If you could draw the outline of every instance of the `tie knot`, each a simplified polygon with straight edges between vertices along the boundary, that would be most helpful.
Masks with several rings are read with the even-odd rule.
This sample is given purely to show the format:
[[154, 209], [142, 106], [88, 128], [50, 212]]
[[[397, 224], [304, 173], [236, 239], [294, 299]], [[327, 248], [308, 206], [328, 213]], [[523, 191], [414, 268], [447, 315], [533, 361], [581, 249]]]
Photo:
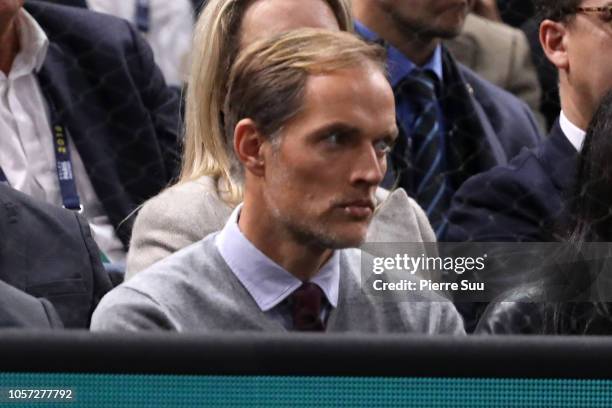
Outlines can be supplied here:
[[305, 282], [297, 289], [292, 293], [290, 297], [294, 327], [294, 330], [303, 331], [324, 331], [324, 326], [321, 317], [321, 313], [323, 301], [323, 293], [319, 286], [311, 282]]
[[427, 101], [431, 101], [436, 99], [437, 76], [430, 70], [413, 69], [407, 76], [402, 79], [397, 87], [399, 94], [410, 99], [419, 99]]

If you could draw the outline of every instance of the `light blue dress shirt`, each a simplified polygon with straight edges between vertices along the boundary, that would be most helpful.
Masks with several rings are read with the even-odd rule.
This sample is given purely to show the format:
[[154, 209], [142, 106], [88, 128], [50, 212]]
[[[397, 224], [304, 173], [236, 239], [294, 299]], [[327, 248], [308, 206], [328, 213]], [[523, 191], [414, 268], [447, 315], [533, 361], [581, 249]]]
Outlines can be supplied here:
[[[390, 85], [395, 89], [403, 79], [415, 69], [419, 69], [419, 67], [410, 60], [399, 50], [386, 42], [387, 58]], [[397, 116], [400, 121], [406, 130], [411, 129], [414, 121], [414, 114], [413, 109], [409, 101], [409, 97], [404, 98], [400, 97], [396, 104]], [[421, 70], [433, 72], [441, 85], [443, 81], [442, 45], [438, 45], [429, 61], [424, 66], [420, 67]], [[378, 41], [381, 37], [356, 20], [355, 25], [355, 29], [360, 36], [368, 41]], [[443, 115], [439, 115], [442, 119], [442, 132], [445, 129]], [[438, 103], [438, 108], [440, 113], [442, 112], [441, 108]]]
[[[264, 254], [249, 241], [239, 229], [238, 221], [242, 205], [241, 203], [232, 213], [226, 224], [216, 238], [215, 244], [221, 255], [229, 267], [256, 302], [260, 309], [271, 317], [280, 321], [286, 329], [291, 329], [293, 325], [290, 307], [285, 300], [304, 283], [298, 279]], [[320, 270], [310, 281], [320, 287], [328, 301], [322, 311], [323, 322], [327, 318], [331, 309], [337, 307], [338, 299], [340, 273], [339, 266], [339, 254], [336, 250], [331, 258], [324, 264]]]

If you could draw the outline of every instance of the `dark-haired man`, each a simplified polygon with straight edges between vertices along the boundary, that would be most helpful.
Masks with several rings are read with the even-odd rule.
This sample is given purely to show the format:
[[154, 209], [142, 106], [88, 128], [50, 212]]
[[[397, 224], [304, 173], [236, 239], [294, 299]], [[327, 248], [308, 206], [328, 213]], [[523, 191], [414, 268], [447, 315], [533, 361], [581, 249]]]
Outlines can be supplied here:
[[103, 299], [92, 319], [93, 330], [121, 330], [228, 331], [247, 330], [281, 332], [285, 331], [463, 333], [463, 324], [452, 304], [431, 293], [425, 292], [411, 294], [401, 302], [390, 292], [374, 295], [364, 287], [367, 274], [361, 274], [361, 253], [356, 249], [365, 239], [374, 211], [374, 194], [385, 173], [387, 153], [397, 135], [393, 94], [385, 76], [381, 48], [365, 43], [349, 33], [304, 29], [250, 45], [239, 55], [230, 75], [224, 113], [227, 143], [234, 148], [235, 172], [244, 178], [244, 201], [234, 211], [223, 229], [157, 263], [114, 290]]
[[599, 0], [540, 0], [536, 2], [542, 17], [540, 28], [540, 40], [546, 56], [558, 70], [561, 105], [561, 113], [548, 138], [536, 149], [524, 151], [506, 166], [501, 166], [469, 179], [456, 194], [450, 217], [450, 226], [447, 238], [454, 241], [550, 241], [556, 239], [565, 218], [567, 198], [563, 193], [571, 187], [574, 176], [577, 154], [581, 149], [586, 129], [601, 98], [612, 86], [612, 4]]
[[447, 226], [447, 214], [452, 195], [468, 177], [500, 164], [505, 164], [526, 146], [534, 146], [540, 139], [539, 131], [529, 108], [517, 98], [484, 80], [456, 61], [441, 44], [441, 40], [454, 37], [460, 33], [470, 6], [469, 0], [353, 0], [354, 14], [359, 21], [356, 25], [357, 31], [366, 39], [384, 43], [387, 47], [390, 81], [395, 93], [398, 122], [402, 133], [391, 157], [391, 167], [384, 184], [388, 186], [398, 179], [400, 187], [404, 187], [426, 211], [438, 237], [443, 237]]

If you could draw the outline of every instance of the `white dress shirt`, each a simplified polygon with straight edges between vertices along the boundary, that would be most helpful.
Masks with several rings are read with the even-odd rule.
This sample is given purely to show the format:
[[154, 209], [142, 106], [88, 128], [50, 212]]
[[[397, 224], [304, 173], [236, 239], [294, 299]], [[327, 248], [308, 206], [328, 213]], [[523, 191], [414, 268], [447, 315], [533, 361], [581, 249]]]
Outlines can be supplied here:
[[560, 116], [560, 126], [562, 131], [569, 141], [575, 148], [579, 153], [582, 149], [582, 148], [586, 134], [586, 132], [575, 125], [567, 118], [567, 117], [562, 110]]
[[[149, 30], [144, 35], [153, 50], [155, 61], [160, 68], [168, 85], [182, 86], [186, 80], [186, 76], [189, 63], [189, 58], [191, 47], [194, 22], [193, 7], [189, 0], [149, 0]], [[89, 8], [95, 11], [120, 17], [133, 23], [135, 22], [136, 0], [87, 0]]]
[[[13, 63], [8, 76], [0, 71], [0, 164], [11, 187], [21, 191], [37, 199], [62, 206], [62, 200], [56, 168], [56, 162], [49, 116], [49, 109], [38, 83], [36, 76], [44, 62], [49, 42], [47, 37], [40, 25], [22, 8], [18, 20], [20, 50]], [[125, 251], [96, 194], [72, 139], [68, 137], [74, 176], [78, 193], [84, 209], [83, 216], [89, 221], [95, 239], [100, 248], [112, 262], [125, 262]]]

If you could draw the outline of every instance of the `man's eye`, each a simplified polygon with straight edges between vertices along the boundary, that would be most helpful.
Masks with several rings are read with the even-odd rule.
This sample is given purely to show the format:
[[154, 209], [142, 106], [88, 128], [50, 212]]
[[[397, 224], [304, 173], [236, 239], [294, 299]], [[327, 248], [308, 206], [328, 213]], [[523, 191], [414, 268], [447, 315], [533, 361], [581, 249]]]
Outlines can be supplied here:
[[339, 132], [332, 132], [334, 133], [329, 133], [325, 138], [324, 140], [328, 143], [334, 145], [339, 145], [343, 144], [346, 140], [346, 136]]
[[391, 151], [393, 146], [391, 142], [387, 140], [379, 140], [374, 144], [375, 150], [381, 154], [387, 154]]

